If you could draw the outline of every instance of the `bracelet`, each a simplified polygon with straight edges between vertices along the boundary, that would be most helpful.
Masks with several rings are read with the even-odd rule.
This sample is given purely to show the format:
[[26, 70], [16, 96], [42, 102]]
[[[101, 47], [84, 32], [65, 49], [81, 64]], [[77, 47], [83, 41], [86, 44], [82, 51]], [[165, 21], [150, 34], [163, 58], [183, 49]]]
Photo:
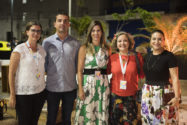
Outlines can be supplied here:
[[173, 97], [178, 101], [180, 101], [180, 97]]

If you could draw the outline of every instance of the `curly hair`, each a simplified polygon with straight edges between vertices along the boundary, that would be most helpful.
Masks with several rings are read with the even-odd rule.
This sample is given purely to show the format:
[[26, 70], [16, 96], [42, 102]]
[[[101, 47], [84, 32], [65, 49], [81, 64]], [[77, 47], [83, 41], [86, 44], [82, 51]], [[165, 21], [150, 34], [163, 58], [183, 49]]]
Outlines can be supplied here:
[[127, 37], [129, 43], [129, 47], [128, 50], [132, 50], [134, 47], [135, 42], [133, 36], [129, 33], [122, 31], [117, 32], [114, 36], [114, 37], [112, 41], [112, 53], [116, 53], [120, 51], [119, 50], [117, 47], [117, 41], [119, 37], [119, 36], [124, 35]]

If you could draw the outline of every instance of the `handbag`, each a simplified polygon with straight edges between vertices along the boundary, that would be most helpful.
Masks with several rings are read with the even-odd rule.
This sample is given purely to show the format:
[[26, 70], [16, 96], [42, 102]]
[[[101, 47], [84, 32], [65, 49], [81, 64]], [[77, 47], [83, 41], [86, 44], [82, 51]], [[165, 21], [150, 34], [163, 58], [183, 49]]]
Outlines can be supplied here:
[[168, 103], [171, 99], [175, 97], [175, 96], [174, 92], [169, 92], [171, 93], [163, 93], [163, 104], [164, 106], [168, 105]]
[[4, 112], [4, 107], [7, 112], [7, 104], [6, 100], [2, 99], [0, 99], [0, 120], [3, 120]]
[[140, 76], [140, 64], [137, 54], [137, 52], [133, 52], [135, 53], [135, 57], [137, 69], [138, 77], [139, 77], [138, 85], [138, 89], [136, 93], [136, 101], [139, 103], [141, 103], [142, 95], [142, 87], [145, 79], [141, 79], [139, 76]]
[[142, 95], [142, 90], [141, 89], [137, 91], [136, 94], [136, 101], [139, 103], [141, 103]]

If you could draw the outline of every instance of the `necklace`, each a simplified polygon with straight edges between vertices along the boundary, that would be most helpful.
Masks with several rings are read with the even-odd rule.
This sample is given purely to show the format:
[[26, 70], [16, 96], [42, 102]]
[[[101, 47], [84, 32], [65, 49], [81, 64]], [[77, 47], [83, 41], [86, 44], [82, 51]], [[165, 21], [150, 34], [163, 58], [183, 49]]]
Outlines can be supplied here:
[[30, 45], [28, 41], [27, 40], [26, 45], [29, 50], [29, 52], [32, 56], [36, 64], [36, 72], [35, 77], [38, 81], [40, 78], [39, 65], [39, 51], [38, 53], [39, 50], [37, 46], [37, 52], [35, 56], [34, 53], [32, 50]]
[[147, 66], [147, 70], [149, 71], [154, 68], [157, 63], [157, 61], [158, 63], [160, 59], [160, 55], [158, 55], [156, 59], [152, 64], [153, 65], [149, 65], [150, 62], [153, 55], [152, 53], [148, 55], [147, 64], [146, 62]]
[[120, 62], [121, 70], [123, 76], [123, 80], [124, 78], [127, 66], [129, 59], [130, 52], [128, 52], [128, 57], [127, 61], [126, 61], [124, 66], [123, 67], [123, 62], [121, 54], [119, 52], [119, 58]]

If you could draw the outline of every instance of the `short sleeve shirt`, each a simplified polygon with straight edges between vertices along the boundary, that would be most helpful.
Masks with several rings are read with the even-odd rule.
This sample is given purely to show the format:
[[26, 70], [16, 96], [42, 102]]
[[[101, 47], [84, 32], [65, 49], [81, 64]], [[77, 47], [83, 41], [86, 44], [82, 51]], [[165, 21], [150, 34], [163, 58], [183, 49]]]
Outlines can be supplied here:
[[15, 91], [17, 95], [27, 95], [39, 93], [44, 90], [46, 85], [45, 82], [44, 76], [45, 74], [45, 70], [44, 65], [46, 53], [42, 46], [38, 45], [37, 46], [37, 52], [33, 53], [26, 45], [27, 44], [23, 43], [19, 45], [12, 51], [14, 52], [18, 52], [20, 55], [20, 59], [18, 67], [16, 72], [15, 83]]
[[169, 78], [170, 76], [169, 72], [169, 68], [177, 67], [177, 61], [174, 55], [170, 52], [165, 50], [166, 51], [162, 51], [164, 52], [158, 55], [154, 55], [151, 53], [150, 53], [145, 56], [145, 61], [143, 62], [145, 62], [143, 67], [146, 78], [147, 81], [152, 82], [169, 82]]

